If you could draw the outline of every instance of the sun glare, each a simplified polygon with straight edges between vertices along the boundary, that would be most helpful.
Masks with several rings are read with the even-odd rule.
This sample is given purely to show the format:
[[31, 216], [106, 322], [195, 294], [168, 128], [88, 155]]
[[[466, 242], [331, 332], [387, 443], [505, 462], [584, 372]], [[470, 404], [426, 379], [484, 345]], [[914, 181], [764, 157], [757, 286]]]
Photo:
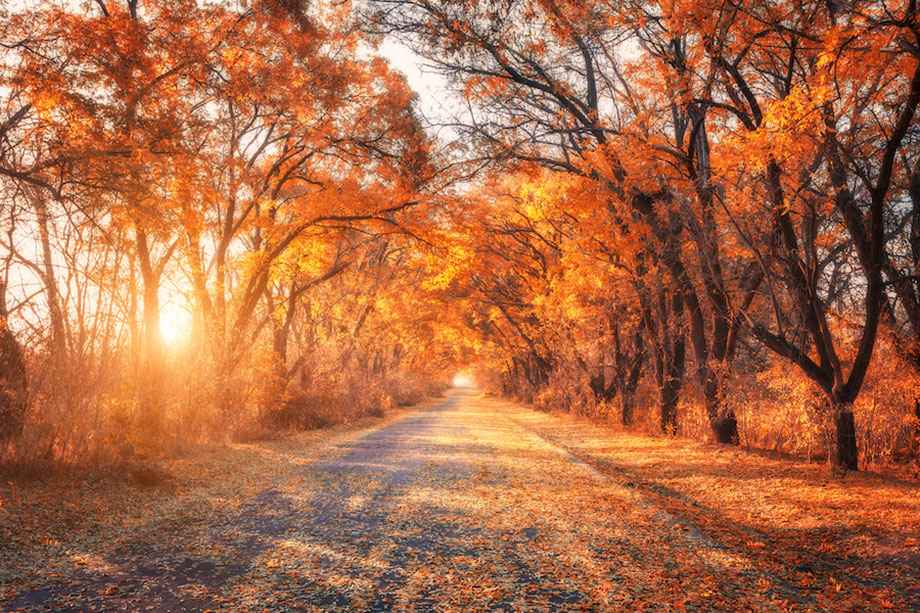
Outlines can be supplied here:
[[469, 374], [460, 372], [455, 375], [452, 380], [452, 385], [455, 387], [474, 387], [474, 380]]
[[170, 303], [163, 306], [160, 316], [160, 330], [163, 341], [169, 345], [175, 345], [181, 343], [189, 337], [191, 330], [191, 313], [187, 310], [175, 304]]

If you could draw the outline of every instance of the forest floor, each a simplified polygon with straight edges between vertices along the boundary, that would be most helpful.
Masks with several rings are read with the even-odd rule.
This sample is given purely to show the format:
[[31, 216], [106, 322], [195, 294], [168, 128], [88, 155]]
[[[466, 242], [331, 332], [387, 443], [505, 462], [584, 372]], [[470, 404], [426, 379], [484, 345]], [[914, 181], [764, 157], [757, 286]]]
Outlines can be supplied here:
[[447, 398], [372, 421], [273, 441], [217, 448], [169, 463], [165, 468], [175, 477], [162, 487], [144, 488], [105, 480], [69, 486], [52, 482], [0, 488], [0, 610], [146, 610], [223, 609], [453, 610], [770, 609], [920, 609], [920, 485], [863, 473], [832, 479], [825, 468], [717, 446], [617, 433], [589, 421], [541, 412], [472, 392], [452, 391]]

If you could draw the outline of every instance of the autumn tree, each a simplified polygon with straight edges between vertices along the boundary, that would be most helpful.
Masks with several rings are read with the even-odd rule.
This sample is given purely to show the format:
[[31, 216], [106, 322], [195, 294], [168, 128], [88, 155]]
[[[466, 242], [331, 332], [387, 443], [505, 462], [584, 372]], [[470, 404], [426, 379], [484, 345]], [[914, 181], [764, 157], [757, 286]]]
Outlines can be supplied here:
[[[3, 294], [18, 296], [3, 316], [16, 312], [16, 330], [9, 333], [9, 373], [22, 374], [10, 399], [10, 432], [17, 433], [22, 420], [25, 370], [40, 374], [35, 389], [39, 404], [69, 403], [75, 416], [87, 406], [114, 407], [104, 425], [125, 423], [124, 437], [137, 428], [153, 435], [182, 419], [200, 424], [214, 399], [229, 427], [253, 416], [245, 408], [268, 354], [280, 386], [272, 389], [280, 398], [286, 383], [299, 384], [297, 363], [304, 355], [297, 333], [302, 317], [337, 305], [335, 294], [313, 292], [348, 271], [357, 303], [374, 304], [380, 297], [363, 281], [382, 269], [377, 285], [394, 284], [410, 268], [409, 245], [423, 244], [429, 201], [443, 186], [430, 159], [430, 142], [415, 112], [412, 90], [373, 52], [377, 41], [356, 29], [348, 5], [266, 1], [233, 5], [131, 0], [76, 3], [43, 2], [4, 13], [0, 177], [4, 194], [4, 263], [23, 283]], [[343, 367], [373, 373], [375, 382], [420, 363], [410, 341], [389, 338], [378, 355], [363, 345]], [[164, 339], [161, 331], [178, 305], [191, 311], [187, 343]], [[193, 381], [199, 416], [180, 399], [174, 384]], [[347, 347], [365, 328], [361, 326], [329, 340]], [[60, 364], [67, 376], [48, 375], [50, 363]]]
[[[846, 468], [857, 468], [856, 433], [852, 407], [868, 371], [882, 315], [892, 309], [883, 282], [894, 204], [906, 195], [911, 168], [905, 144], [920, 98], [920, 63], [903, 41], [917, 42], [916, 12], [908, 5], [895, 12], [859, 3], [845, 9], [820, 3], [799, 4], [777, 12], [770, 7], [734, 8], [682, 20], [698, 29], [717, 80], [701, 103], [729, 114], [715, 121], [724, 135], [718, 148], [727, 208], [742, 215], [752, 194], [764, 202], [755, 228], [747, 225], [742, 233], [766, 275], [786, 293], [773, 301], [775, 329], [752, 320], [753, 334], [773, 351], [797, 364], [824, 392], [837, 429], [833, 461]], [[862, 308], [841, 308], [833, 265], [840, 262], [851, 249], [863, 283]], [[856, 319], [857, 335], [850, 341], [846, 320]]]
[[[738, 441], [737, 423], [727, 393], [739, 344], [749, 334], [782, 359], [792, 360], [822, 390], [837, 433], [831, 457], [841, 466], [855, 469], [857, 446], [852, 407], [868, 371], [880, 322], [909, 331], [916, 304], [909, 282], [908, 230], [916, 154], [911, 133], [917, 102], [917, 23], [914, 2], [888, 5], [767, 2], [745, 7], [719, 2], [612, 2], [522, 1], [494, 4], [379, 0], [371, 26], [401, 38], [450, 80], [469, 106], [450, 123], [477, 152], [472, 158], [512, 170], [533, 164], [596, 184], [604, 196], [581, 199], [606, 233], [596, 251], [617, 258], [631, 253], [631, 275], [645, 336], [654, 341], [656, 373], [670, 400], [662, 402], [662, 422], [667, 428], [682, 385], [684, 332], [715, 439], [724, 442]], [[614, 311], [624, 300], [611, 297]]]
[[[703, 390], [714, 435], [721, 442], [737, 442], [737, 422], [723, 398], [721, 376], [731, 358], [738, 306], [727, 305], [714, 243], [713, 220], [700, 218], [712, 205], [706, 203], [690, 223], [683, 217], [696, 194], [684, 185], [669, 182], [671, 160], [624, 153], [633, 146], [647, 150], [687, 148], [700, 132], [688, 133], [688, 111], [671, 87], [664, 92], [677, 114], [661, 121], [656, 89], [632, 87], [624, 76], [623, 49], [634, 33], [619, 8], [602, 3], [548, 2], [517, 2], [486, 7], [434, 2], [411, 3], [381, 2], [385, 6], [376, 17], [384, 30], [405, 36], [419, 53], [461, 84], [476, 103], [471, 116], [461, 122], [468, 138], [478, 143], [492, 159], [532, 162], [598, 181], [610, 194], [600, 212], [618, 216], [625, 225], [636, 221], [650, 228], [654, 255], [666, 268], [680, 296], [675, 304], [678, 316], [686, 309], [698, 383]], [[689, 224], [706, 250], [696, 250], [700, 268], [708, 271], [700, 289], [683, 252], [683, 237]], [[701, 185], [702, 194], [712, 189]]]

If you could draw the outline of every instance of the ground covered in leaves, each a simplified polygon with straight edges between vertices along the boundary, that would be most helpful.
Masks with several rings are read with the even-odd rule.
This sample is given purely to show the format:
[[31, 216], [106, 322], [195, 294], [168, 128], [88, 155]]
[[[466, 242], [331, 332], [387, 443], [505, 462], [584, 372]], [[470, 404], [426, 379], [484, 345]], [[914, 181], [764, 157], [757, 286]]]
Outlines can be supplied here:
[[825, 469], [680, 441], [617, 434], [589, 422], [539, 412], [469, 392], [453, 392], [448, 399], [368, 425], [216, 450], [167, 467], [177, 478], [166, 487], [144, 489], [101, 482], [63, 493], [50, 484], [4, 490], [0, 516], [0, 609], [226, 609], [410, 610], [629, 609], [811, 609], [920, 608], [918, 533], [920, 518], [920, 487], [862, 474], [831, 480]]

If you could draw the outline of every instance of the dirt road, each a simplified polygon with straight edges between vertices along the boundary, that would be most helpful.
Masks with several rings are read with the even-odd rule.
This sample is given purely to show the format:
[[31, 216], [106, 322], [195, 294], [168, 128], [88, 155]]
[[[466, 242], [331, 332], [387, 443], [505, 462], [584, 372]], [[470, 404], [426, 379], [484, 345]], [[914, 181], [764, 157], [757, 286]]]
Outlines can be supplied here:
[[445, 401], [326, 447], [309, 460], [280, 455], [272, 461], [284, 478], [265, 475], [265, 489], [238, 505], [237, 511], [191, 522], [165, 522], [130, 541], [92, 552], [68, 551], [71, 556], [83, 555], [83, 563], [57, 578], [53, 572], [1, 605], [0, 609], [149, 610], [221, 609], [338, 610], [599, 610], [632, 609], [642, 605], [661, 610], [684, 604], [719, 609], [815, 605], [809, 594], [753, 560], [708, 539], [691, 524], [663, 511], [635, 488], [592, 468], [526, 425], [529, 409], [488, 398], [470, 390], [452, 392]]

